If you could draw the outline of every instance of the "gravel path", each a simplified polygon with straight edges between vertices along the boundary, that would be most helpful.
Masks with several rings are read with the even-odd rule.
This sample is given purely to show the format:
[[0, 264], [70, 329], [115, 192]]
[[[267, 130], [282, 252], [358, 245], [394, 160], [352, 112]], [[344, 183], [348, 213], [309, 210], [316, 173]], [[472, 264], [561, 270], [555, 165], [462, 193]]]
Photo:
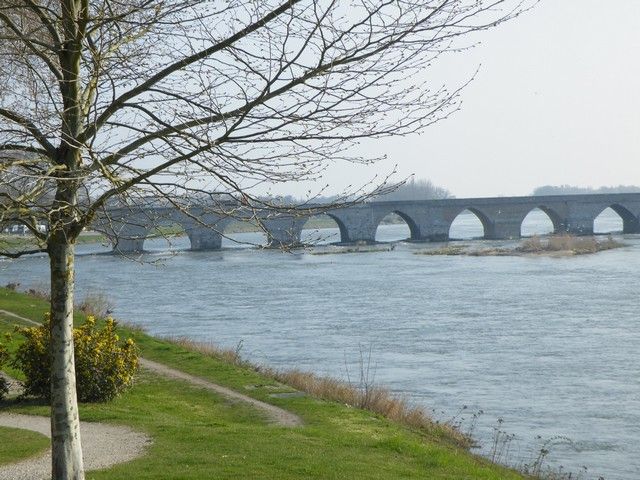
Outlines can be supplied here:
[[215, 392], [229, 399], [244, 402], [264, 412], [274, 424], [289, 427], [301, 426], [304, 423], [300, 417], [288, 411], [273, 405], [266, 403], [217, 384], [208, 381], [200, 378], [146, 359], [140, 358], [140, 362], [141, 366], [156, 373], [166, 377], [187, 381], [193, 385], [202, 387]]
[[[86, 470], [96, 470], [106, 468], [135, 459], [143, 454], [147, 446], [151, 443], [148, 437], [127, 427], [97, 423], [81, 422], [81, 431], [84, 461]], [[50, 451], [43, 455], [27, 459], [17, 463], [0, 466], [0, 480], [45, 480], [51, 478], [51, 456]], [[5, 413], [0, 413], [0, 426], [24, 429], [34, 431], [50, 437], [50, 419], [46, 417]]]

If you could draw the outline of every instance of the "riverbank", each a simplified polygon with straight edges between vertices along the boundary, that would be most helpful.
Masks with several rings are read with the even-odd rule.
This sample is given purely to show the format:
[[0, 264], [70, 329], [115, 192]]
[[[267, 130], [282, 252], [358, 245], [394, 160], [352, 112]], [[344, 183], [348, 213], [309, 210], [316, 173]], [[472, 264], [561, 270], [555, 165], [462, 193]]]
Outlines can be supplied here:
[[[30, 235], [20, 235], [0, 234], [0, 251], [6, 251], [11, 252], [23, 249], [34, 249], [39, 247], [34, 237]], [[94, 232], [83, 232], [78, 238], [76, 242], [78, 244], [92, 244], [106, 241], [106, 238], [102, 234]]]
[[[125, 465], [94, 473], [91, 478], [102, 479], [129, 478], [170, 478], [197, 479], [206, 478], [297, 479], [302, 478], [407, 479], [524, 479], [517, 472], [495, 465], [469, 452], [448, 429], [435, 423], [428, 428], [410, 428], [369, 411], [299, 393], [294, 389], [241, 362], [226, 360], [213, 351], [205, 352], [169, 341], [151, 337], [140, 330], [122, 327], [121, 335], [135, 338], [143, 357], [224, 386], [295, 413], [303, 419], [305, 426], [292, 428], [273, 426], [259, 411], [240, 403], [231, 403], [215, 394], [143, 369], [132, 389], [111, 403], [80, 405], [82, 420], [125, 425], [147, 434], [153, 442], [146, 455]], [[43, 300], [0, 288], [0, 303], [3, 309], [31, 319], [39, 320], [48, 306]], [[16, 413], [46, 415], [48, 408], [33, 402], [13, 401], [2, 403], [2, 410]], [[16, 317], [0, 316], [0, 333], [10, 331]], [[12, 444], [7, 437], [10, 431], [0, 430], [0, 444]]]

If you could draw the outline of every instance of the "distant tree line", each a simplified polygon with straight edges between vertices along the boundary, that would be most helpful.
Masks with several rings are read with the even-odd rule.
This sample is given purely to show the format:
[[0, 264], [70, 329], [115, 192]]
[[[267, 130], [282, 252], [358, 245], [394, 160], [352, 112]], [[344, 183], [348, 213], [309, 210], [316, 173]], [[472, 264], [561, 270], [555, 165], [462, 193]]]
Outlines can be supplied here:
[[434, 185], [430, 180], [420, 179], [417, 180], [413, 178], [392, 191], [376, 198], [373, 200], [391, 201], [414, 200], [445, 199], [454, 197], [448, 189]]
[[567, 185], [554, 186], [548, 185], [537, 187], [533, 192], [533, 196], [552, 195], [562, 195], [585, 194], [599, 194], [622, 193], [640, 193], [640, 186], [625, 185], [613, 186], [602, 186], [597, 188], [591, 187], [582, 187]]
[[[421, 200], [455, 198], [450, 191], [445, 188], [434, 185], [430, 180], [412, 178], [396, 187], [390, 186], [386, 188], [387, 192], [383, 194], [371, 197], [366, 201], [389, 201], [412, 200]], [[290, 195], [278, 196], [266, 196], [257, 197], [263, 201], [272, 204], [290, 205], [311, 204], [325, 204], [335, 203], [339, 201], [348, 202], [350, 198], [343, 196], [332, 196], [316, 195], [312, 197], [298, 197]]]

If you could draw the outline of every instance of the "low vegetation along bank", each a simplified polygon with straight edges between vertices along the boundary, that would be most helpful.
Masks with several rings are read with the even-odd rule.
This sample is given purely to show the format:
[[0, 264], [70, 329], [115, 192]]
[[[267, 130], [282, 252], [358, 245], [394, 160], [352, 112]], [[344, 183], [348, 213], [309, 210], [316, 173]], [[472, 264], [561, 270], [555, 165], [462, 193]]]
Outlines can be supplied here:
[[[122, 465], [91, 473], [91, 479], [201, 479], [205, 478], [236, 479], [445, 479], [456, 480], [487, 479], [504, 480], [529, 478], [512, 470], [493, 464], [469, 452], [467, 439], [448, 426], [435, 423], [422, 412], [378, 389], [356, 391], [339, 382], [320, 378], [301, 372], [258, 371], [231, 352], [182, 340], [172, 341], [154, 338], [135, 328], [120, 327], [120, 336], [134, 338], [143, 357], [224, 386], [292, 412], [303, 419], [303, 427], [286, 427], [274, 425], [259, 411], [243, 403], [229, 401], [211, 391], [141, 369], [131, 389], [109, 403], [80, 404], [80, 414], [84, 421], [126, 425], [149, 436], [153, 442], [143, 457]], [[17, 438], [15, 430], [0, 427], [0, 465], [42, 451], [44, 438], [29, 433]], [[45, 300], [0, 288], [0, 309], [34, 320], [41, 320], [47, 308]], [[2, 402], [0, 411], [36, 415], [48, 415], [48, 407], [42, 403], [11, 398]], [[19, 321], [15, 316], [0, 313], [0, 333], [10, 333]], [[15, 335], [4, 341], [10, 351], [15, 351], [19, 338]], [[289, 382], [314, 394], [305, 394], [282, 382]], [[20, 373], [6, 367], [6, 373], [15, 377]], [[75, 320], [83, 321], [82, 313]]]
[[465, 244], [449, 245], [439, 248], [422, 250], [415, 253], [420, 255], [477, 256], [530, 256], [541, 255], [557, 257], [579, 255], [592, 254], [602, 251], [623, 247], [626, 245], [609, 236], [604, 240], [599, 240], [594, 237], [579, 237], [568, 235], [555, 235], [544, 238], [534, 236], [524, 240], [518, 245], [513, 248], [472, 248]]

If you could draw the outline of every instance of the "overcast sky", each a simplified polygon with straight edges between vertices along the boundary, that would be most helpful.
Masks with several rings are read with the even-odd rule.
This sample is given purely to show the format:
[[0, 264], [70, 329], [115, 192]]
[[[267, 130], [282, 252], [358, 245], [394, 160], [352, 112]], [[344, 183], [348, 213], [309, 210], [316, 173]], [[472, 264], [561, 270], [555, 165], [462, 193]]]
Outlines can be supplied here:
[[[371, 168], [340, 165], [331, 169], [325, 178], [335, 192], [349, 183], [361, 183], [377, 172], [389, 172], [397, 163], [400, 176], [413, 174], [447, 188], [458, 197], [513, 195], [528, 195], [536, 186], [567, 184], [586, 186], [630, 184], [640, 185], [640, 0], [543, 0], [534, 10], [515, 20], [481, 36], [482, 44], [470, 51], [449, 58], [441, 67], [441, 78], [454, 86], [469, 78], [480, 64], [480, 70], [475, 80], [463, 93], [463, 109], [444, 122], [431, 127], [419, 136], [378, 141], [364, 147], [388, 154], [388, 159]], [[289, 193], [302, 194], [302, 188], [294, 186], [294, 193], [289, 185]]]

